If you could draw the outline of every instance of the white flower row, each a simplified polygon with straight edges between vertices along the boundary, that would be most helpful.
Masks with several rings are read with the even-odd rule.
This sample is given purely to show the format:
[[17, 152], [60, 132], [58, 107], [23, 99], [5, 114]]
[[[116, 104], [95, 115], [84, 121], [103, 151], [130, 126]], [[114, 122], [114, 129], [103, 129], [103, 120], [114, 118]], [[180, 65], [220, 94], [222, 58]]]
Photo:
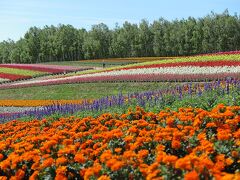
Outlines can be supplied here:
[[0, 82], [8, 81], [10, 79], [0, 78]]
[[240, 66], [221, 66], [211, 67], [187, 66], [179, 67], [169, 67], [149, 68], [140, 68], [136, 69], [120, 70], [91, 74], [82, 75], [81, 77], [87, 77], [106, 76], [127, 75], [132, 75], [151, 74], [208, 74], [227, 73], [240, 73]]

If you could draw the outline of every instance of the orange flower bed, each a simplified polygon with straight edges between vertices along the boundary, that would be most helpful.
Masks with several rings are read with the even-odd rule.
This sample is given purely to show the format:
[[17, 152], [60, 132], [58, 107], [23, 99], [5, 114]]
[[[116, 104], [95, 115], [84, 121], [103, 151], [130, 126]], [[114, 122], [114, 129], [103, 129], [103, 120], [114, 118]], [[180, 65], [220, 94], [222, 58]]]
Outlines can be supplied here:
[[[87, 100], [1, 100], [0, 100], [0, 106], [11, 107], [11, 106], [20, 107], [31, 107], [44, 106], [53, 105], [60, 104], [58, 105], [71, 104], [80, 104], [84, 103], [82, 102]], [[92, 100], [88, 100], [86, 101], [90, 101]]]
[[56, 120], [51, 119], [35, 120], [28, 122], [14, 121], [0, 125], [0, 179], [6, 179], [10, 177], [13, 179], [33, 179], [40, 178], [71, 179], [75, 178], [94, 179], [153, 179], [159, 177], [159, 179], [174, 179], [178, 178], [193, 179], [219, 179], [223, 178], [228, 179], [240, 179], [239, 168], [240, 162], [239, 158], [240, 132], [239, 126], [240, 120], [239, 112], [240, 106], [232, 106], [227, 107], [219, 105], [211, 111], [206, 111], [201, 109], [181, 108], [177, 112], [167, 109], [156, 114], [152, 112], [146, 112], [137, 106], [136, 111], [129, 110], [128, 113], [120, 115], [103, 114], [97, 118], [88, 117], [81, 119], [73, 116]]

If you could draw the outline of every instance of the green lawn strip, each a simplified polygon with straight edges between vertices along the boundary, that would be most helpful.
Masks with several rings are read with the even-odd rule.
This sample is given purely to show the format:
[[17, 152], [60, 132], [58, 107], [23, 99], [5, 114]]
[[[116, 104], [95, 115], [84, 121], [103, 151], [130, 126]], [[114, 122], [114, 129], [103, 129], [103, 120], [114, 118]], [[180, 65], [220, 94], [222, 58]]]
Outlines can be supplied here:
[[35, 71], [31, 70], [18, 69], [14, 68], [6, 68], [0, 67], [0, 73], [5, 73], [17, 75], [33, 76], [39, 75], [42, 74], [46, 74], [46, 72]]
[[32, 100], [37, 99], [37, 100], [42, 99], [54, 100], [65, 99], [65, 100], [72, 99], [95, 99], [107, 96], [116, 95], [120, 92], [124, 94], [135, 92], [150, 91], [154, 90], [161, 89], [175, 85], [175, 83], [165, 82], [135, 82], [137, 83], [129, 82], [125, 82], [121, 83], [92, 83], [70, 84], [55, 85], [47, 86], [31, 87], [14, 89], [10, 89], [0, 90], [0, 95], [1, 93], [0, 99], [23, 99], [28, 100], [28, 99]]

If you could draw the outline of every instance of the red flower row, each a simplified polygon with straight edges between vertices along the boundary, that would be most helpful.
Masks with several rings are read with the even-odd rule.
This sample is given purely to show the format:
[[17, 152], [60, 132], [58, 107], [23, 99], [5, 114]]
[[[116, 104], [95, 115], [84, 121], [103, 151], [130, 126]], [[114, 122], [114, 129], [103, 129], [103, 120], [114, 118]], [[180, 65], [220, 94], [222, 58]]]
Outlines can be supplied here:
[[12, 80], [23, 79], [31, 78], [31, 76], [17, 75], [5, 73], [0, 73], [0, 78]]
[[[240, 66], [240, 61], [228, 60], [226, 61], [208, 61], [190, 62], [181, 62], [167, 63], [157, 64], [147, 65], [135, 66], [131, 67], [121, 68], [121, 70], [133, 69], [142, 68], [152, 68], [175, 67], [193, 66], [204, 67], [210, 67], [231, 66]], [[108, 71], [112, 71], [114, 70], [110, 70]]]

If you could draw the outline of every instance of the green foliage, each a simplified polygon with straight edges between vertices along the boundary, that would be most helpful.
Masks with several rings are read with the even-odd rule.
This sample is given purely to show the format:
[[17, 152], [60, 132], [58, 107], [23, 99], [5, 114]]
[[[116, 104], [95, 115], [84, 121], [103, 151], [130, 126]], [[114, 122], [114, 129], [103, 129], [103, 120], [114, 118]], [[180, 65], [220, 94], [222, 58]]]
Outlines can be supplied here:
[[70, 25], [46, 26], [43, 28], [31, 27], [27, 32], [23, 38], [16, 42], [10, 40], [4, 41], [0, 43], [0, 63], [33, 63], [51, 61], [70, 61], [84, 59], [90, 59], [116, 57], [133, 57], [156, 56], [167, 56], [186, 55], [234, 50], [240, 49], [240, 19], [238, 15], [230, 16], [227, 10], [220, 14], [212, 13], [202, 18], [197, 19], [190, 17], [187, 19], [168, 21], [162, 18], [156, 20], [150, 25], [146, 20], [142, 20], [139, 24], [132, 24], [126, 21], [121, 28], [117, 25], [112, 31], [103, 23], [92, 26], [91, 30], [87, 31], [84, 29], [77, 29]]

